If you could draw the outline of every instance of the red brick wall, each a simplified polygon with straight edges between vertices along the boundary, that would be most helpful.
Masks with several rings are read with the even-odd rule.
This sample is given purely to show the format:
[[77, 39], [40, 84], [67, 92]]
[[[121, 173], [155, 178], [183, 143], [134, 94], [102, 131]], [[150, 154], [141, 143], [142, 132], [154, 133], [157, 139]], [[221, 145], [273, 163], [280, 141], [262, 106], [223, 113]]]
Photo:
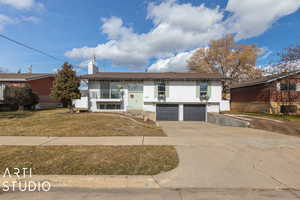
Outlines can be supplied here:
[[240, 88], [235, 88], [231, 89], [231, 101], [234, 102], [269, 102], [270, 98], [270, 93], [268, 85], [264, 84], [260, 84], [262, 85], [258, 85]]
[[52, 84], [53, 86], [54, 77], [49, 77], [45, 78], [29, 81], [28, 82], [34, 93], [35, 93], [42, 96], [49, 96], [51, 92]]
[[[296, 75], [294, 76], [290, 76], [284, 79], [274, 81], [268, 84], [263, 84], [246, 87], [238, 88], [231, 89], [231, 102], [281, 102], [283, 98], [284, 100], [288, 92], [282, 91], [278, 91], [277, 86], [277, 82], [284, 83], [288, 83], [287, 78], [291, 82], [293, 82], [300, 83], [300, 75]], [[290, 95], [289, 96], [293, 98], [293, 102], [300, 102], [300, 92], [298, 91], [290, 91]]]
[[28, 83], [32, 89], [34, 93], [36, 93], [40, 98], [40, 103], [45, 103], [58, 102], [51, 97], [50, 97], [52, 85], [53, 85], [54, 77], [46, 77], [48, 78], [44, 78], [35, 80], [28, 81]]

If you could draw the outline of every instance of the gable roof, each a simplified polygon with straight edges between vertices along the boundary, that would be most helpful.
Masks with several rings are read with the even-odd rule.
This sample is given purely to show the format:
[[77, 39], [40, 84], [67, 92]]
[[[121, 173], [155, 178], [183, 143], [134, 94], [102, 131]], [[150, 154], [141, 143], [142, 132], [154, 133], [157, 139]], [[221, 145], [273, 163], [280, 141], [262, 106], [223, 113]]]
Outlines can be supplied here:
[[14, 82], [18, 81], [19, 82], [23, 82], [33, 80], [42, 79], [40, 78], [54, 77], [54, 75], [52, 74], [47, 74], [39, 73], [35, 74], [31, 73], [20, 73], [22, 74], [16, 73], [0, 73], [0, 81], [11, 82], [9, 81]]
[[216, 80], [225, 79], [219, 74], [212, 73], [180, 72], [164, 72], [160, 73], [140, 72], [99, 72], [94, 74], [81, 76], [81, 79], [96, 80]]
[[250, 81], [248, 81], [232, 85], [230, 88], [234, 89], [235, 88], [239, 88], [252, 86], [262, 84], [269, 83], [286, 77], [297, 74], [300, 74], [300, 70], [296, 70], [296, 71], [289, 72], [285, 72], [275, 75], [271, 75], [267, 76], [257, 79]]

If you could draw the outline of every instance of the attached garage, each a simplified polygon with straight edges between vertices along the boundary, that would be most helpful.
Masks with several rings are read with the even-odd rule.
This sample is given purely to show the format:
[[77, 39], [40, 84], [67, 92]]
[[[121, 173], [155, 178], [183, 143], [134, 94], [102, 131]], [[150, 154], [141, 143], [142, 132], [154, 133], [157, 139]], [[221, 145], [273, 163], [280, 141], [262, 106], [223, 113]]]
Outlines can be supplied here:
[[193, 104], [189, 105], [185, 104], [184, 107], [183, 112], [183, 120], [186, 121], [206, 121], [206, 105], [197, 105]]
[[159, 121], [177, 121], [179, 120], [178, 115], [179, 117], [179, 108], [178, 104], [158, 104], [156, 107], [156, 119]]

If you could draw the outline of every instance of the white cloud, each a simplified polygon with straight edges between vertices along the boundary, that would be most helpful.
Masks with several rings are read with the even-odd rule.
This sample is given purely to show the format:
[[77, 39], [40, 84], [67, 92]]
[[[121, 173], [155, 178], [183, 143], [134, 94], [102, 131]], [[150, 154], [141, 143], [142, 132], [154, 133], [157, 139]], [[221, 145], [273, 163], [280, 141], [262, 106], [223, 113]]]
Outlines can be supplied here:
[[191, 51], [180, 53], [172, 57], [164, 59], [160, 59], [149, 67], [148, 70], [150, 72], [181, 72], [188, 71], [187, 66], [187, 61], [192, 55], [195, 51], [196, 50], [193, 50]]
[[9, 17], [5, 15], [0, 14], [0, 32], [1, 32], [3, 31], [5, 26], [11, 24], [16, 24], [17, 22], [16, 20]]
[[114, 65], [127, 66], [137, 68], [147, 66], [149, 58], [163, 58], [191, 49], [204, 45], [210, 40], [214, 38], [219, 37], [224, 33], [223, 26], [221, 25], [223, 14], [218, 8], [210, 9], [202, 5], [198, 6], [193, 6], [190, 4], [178, 4], [174, 1], [166, 1], [159, 4], [150, 4], [148, 8], [148, 19], [152, 20], [154, 25], [153, 29], [147, 33], [139, 34], [135, 33], [132, 28], [124, 26], [122, 19], [115, 17], [103, 20], [102, 31], [107, 35], [110, 40], [106, 43], [93, 47], [89, 47], [77, 48], [70, 51], [66, 52], [65, 56], [72, 58], [78, 58], [85, 59], [89, 58], [93, 55], [96, 55], [98, 59], [111, 59]]
[[32, 16], [25, 16], [18, 18], [12, 18], [8, 16], [0, 14], [0, 32], [4, 31], [4, 29], [6, 25], [17, 24], [24, 22], [28, 22], [37, 23], [40, 21], [39, 18]]
[[229, 0], [227, 6], [226, 10], [231, 12], [234, 14], [226, 21], [229, 31], [237, 34], [235, 39], [244, 39], [260, 35], [270, 28], [275, 21], [282, 17], [293, 13], [299, 9], [300, 5], [300, 0], [242, 0]]
[[123, 20], [117, 17], [113, 17], [109, 18], [104, 18], [102, 19], [103, 23], [102, 28], [101, 27], [102, 32], [108, 35], [108, 38], [113, 40], [115, 39], [119, 39], [132, 36], [133, 32], [134, 31], [130, 28], [124, 27], [123, 22]]
[[31, 22], [36, 24], [40, 22], [41, 21], [40, 18], [33, 16], [24, 16], [20, 18], [20, 21], [25, 22]]
[[41, 3], [39, 3], [34, 0], [0, 0], [0, 4], [2, 4], [6, 5], [11, 6], [17, 9], [34, 9], [32, 8], [40, 9], [44, 9], [44, 5]]
[[258, 56], [258, 60], [265, 60], [266, 59], [274, 53], [267, 47], [262, 47], [261, 49], [260, 47], [260, 52]]
[[[108, 41], [93, 47], [89, 47], [75, 48], [65, 53], [67, 57], [87, 60], [94, 55], [99, 59], [110, 59], [114, 65], [138, 68], [142, 68], [148, 65], [149, 59], [157, 59], [157, 63], [153, 64], [150, 68], [152, 70], [175, 70], [182, 71], [186, 69], [184, 53], [200, 47], [206, 46], [210, 40], [219, 38], [229, 33], [236, 34], [238, 40], [260, 35], [264, 32], [279, 18], [294, 12], [299, 8], [300, 4], [298, 0], [229, 0], [226, 9], [222, 10], [218, 8], [208, 8], [203, 5], [195, 6], [189, 3], [179, 3], [175, 0], [165, 0], [158, 4], [150, 3], [148, 9], [147, 19], [153, 23], [153, 27], [149, 32], [138, 34], [130, 27], [126, 26], [121, 18], [115, 17], [102, 19], [103, 23], [101, 31], [107, 35]], [[228, 19], [224, 19], [224, 12], [232, 12]]]

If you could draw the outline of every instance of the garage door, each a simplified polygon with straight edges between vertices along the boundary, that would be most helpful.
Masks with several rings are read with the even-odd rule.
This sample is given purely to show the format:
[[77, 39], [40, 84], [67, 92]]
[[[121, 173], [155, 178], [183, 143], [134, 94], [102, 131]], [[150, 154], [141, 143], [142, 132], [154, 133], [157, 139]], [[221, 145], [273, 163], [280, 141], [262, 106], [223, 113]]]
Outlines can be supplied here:
[[178, 105], [166, 104], [160, 104], [156, 106], [156, 117], [158, 121], [178, 121]]
[[206, 121], [206, 106], [204, 105], [184, 105], [184, 121]]

